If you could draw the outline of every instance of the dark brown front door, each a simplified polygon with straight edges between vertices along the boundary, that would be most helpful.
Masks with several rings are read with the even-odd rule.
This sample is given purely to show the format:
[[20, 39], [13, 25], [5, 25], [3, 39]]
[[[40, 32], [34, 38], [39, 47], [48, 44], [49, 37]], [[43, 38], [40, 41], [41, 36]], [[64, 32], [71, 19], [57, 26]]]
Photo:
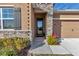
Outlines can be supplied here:
[[36, 23], [36, 36], [44, 36], [44, 32], [43, 27], [44, 29], [44, 23], [43, 18], [37, 18]]

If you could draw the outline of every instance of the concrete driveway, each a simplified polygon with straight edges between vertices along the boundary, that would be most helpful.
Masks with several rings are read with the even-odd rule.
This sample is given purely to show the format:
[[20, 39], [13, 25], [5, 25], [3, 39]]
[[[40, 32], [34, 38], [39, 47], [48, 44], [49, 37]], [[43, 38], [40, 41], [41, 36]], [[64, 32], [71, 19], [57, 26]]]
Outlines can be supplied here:
[[69, 52], [75, 56], [79, 56], [79, 38], [64, 38], [63, 42], [62, 40], [61, 46], [68, 50]]

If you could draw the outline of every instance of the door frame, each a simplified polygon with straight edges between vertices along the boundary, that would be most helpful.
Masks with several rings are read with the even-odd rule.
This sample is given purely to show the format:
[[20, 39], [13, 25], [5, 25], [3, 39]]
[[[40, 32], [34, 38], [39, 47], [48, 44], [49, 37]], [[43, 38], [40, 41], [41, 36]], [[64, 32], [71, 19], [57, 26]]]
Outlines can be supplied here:
[[[45, 36], [44, 29], [44, 18], [36, 18], [36, 35], [37, 37], [41, 37]], [[38, 34], [38, 29], [37, 26], [38, 28], [37, 23], [38, 19], [40, 21], [42, 21], [42, 34]]]

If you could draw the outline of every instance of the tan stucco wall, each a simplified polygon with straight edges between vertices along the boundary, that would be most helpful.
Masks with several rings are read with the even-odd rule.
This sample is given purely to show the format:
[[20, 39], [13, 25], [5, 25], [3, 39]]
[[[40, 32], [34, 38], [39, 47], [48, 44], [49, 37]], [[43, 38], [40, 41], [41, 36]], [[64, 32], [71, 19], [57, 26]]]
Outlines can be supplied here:
[[[65, 19], [68, 20], [75, 20], [73, 19], [78, 20], [79, 20], [79, 15], [71, 15], [65, 14], [67, 15], [60, 15], [60, 19], [62, 20], [66, 20]], [[68, 19], [66, 19], [66, 18], [67, 18]]]
[[56, 18], [56, 20], [75, 20], [73, 19], [78, 20], [79, 20], [79, 13], [54, 13], [54, 17], [53, 15], [54, 19]]
[[32, 36], [33, 40], [35, 37], [35, 19], [34, 10], [31, 5], [31, 24]]

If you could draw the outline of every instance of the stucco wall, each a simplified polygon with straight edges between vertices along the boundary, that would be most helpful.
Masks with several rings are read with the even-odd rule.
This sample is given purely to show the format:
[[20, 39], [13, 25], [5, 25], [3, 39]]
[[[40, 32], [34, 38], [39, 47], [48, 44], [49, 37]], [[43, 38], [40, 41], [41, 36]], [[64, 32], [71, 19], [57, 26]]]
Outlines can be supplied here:
[[79, 13], [54, 13], [54, 16], [53, 16], [55, 20], [79, 20]]
[[64, 19], [69, 20], [67, 19], [72, 20], [76, 19], [74, 20], [79, 20], [79, 15], [71, 15], [65, 14], [67, 15], [60, 15], [60, 20], [66, 20]]
[[31, 5], [31, 26], [32, 34], [31, 32], [32, 36], [32, 39], [36, 38], [35, 37], [35, 19], [34, 10]]

